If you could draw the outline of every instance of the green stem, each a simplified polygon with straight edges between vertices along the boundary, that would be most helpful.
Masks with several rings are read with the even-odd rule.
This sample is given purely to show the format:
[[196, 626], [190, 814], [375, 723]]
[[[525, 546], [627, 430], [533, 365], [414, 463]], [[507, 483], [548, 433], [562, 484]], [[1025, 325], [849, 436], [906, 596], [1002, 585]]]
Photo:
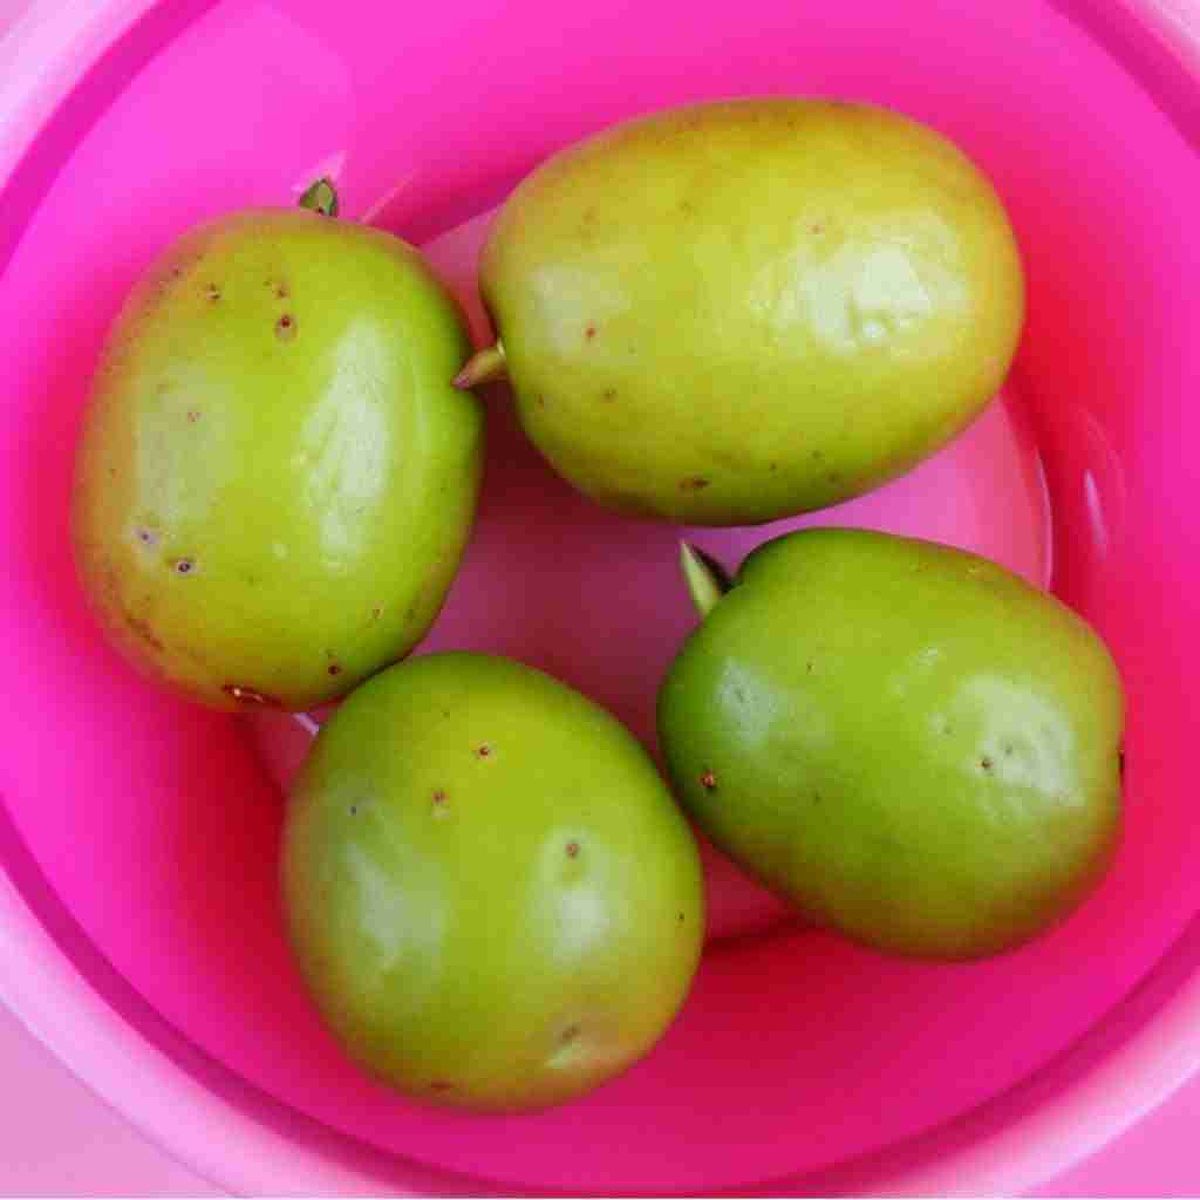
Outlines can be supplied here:
[[454, 378], [453, 385], [460, 389], [468, 389], [498, 380], [506, 377], [506, 358], [502, 343], [498, 338], [493, 345], [475, 352]]
[[680, 544], [680, 560], [686, 584], [693, 603], [699, 615], [704, 618], [733, 585], [729, 574], [719, 562], [706, 553], [683, 540]]
[[339, 202], [337, 193], [332, 181], [326, 177], [321, 177], [312, 183], [300, 197], [298, 203], [300, 207], [328, 217], [337, 217], [339, 209]]

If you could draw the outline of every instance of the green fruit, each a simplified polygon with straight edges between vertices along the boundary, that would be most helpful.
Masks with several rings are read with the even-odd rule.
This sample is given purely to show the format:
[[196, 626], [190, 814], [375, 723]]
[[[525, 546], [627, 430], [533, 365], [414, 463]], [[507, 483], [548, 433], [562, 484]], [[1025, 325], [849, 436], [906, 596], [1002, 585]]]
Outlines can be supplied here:
[[559, 472], [594, 499], [618, 509], [693, 523], [720, 525], [759, 522], [831, 504], [870, 489], [909, 468], [952, 438], [986, 405], [1006, 375], [1023, 320], [1023, 280], [1014, 236], [993, 187], [966, 157], [932, 130], [888, 111], [861, 105], [785, 99], [756, 99], [674, 110], [613, 128], [556, 155], [519, 185], [497, 219], [481, 259], [481, 289], [503, 347], [480, 354], [460, 378], [467, 384], [508, 371], [526, 433]]
[[448, 383], [470, 350], [460, 311], [412, 248], [380, 231], [296, 210], [241, 212], [193, 230], [178, 240], [133, 289], [107, 342], [84, 423], [73, 500], [73, 528], [80, 575], [109, 636], [126, 655], [156, 678], [207, 704], [227, 708], [264, 703], [300, 709], [331, 699], [411, 648], [430, 625], [453, 578], [472, 520], [481, 467], [483, 418], [477, 402]]
[[[915, 956], [968, 959], [1021, 944], [1072, 910], [1105, 871], [1119, 834], [1124, 701], [1118, 671], [1100, 638], [1066, 606], [988, 560], [936, 544], [864, 531], [817, 529], [779, 537], [748, 556], [732, 589], [718, 600], [672, 664], [659, 695], [659, 735], [679, 798], [711, 839], [812, 919], [879, 949]], [[690, 570], [702, 580], [711, 574], [693, 559]]]
[[701, 951], [704, 921], [702, 875], [691, 832], [644, 750], [616, 720], [582, 696], [541, 673], [506, 659], [459, 653], [419, 657], [384, 672], [351, 695], [322, 730], [293, 788], [285, 829], [282, 877], [288, 925], [302, 974], [332, 1031], [356, 1061], [409, 1096], [481, 1111], [545, 1107], [589, 1091], [642, 1057], [662, 1034], [686, 996]]

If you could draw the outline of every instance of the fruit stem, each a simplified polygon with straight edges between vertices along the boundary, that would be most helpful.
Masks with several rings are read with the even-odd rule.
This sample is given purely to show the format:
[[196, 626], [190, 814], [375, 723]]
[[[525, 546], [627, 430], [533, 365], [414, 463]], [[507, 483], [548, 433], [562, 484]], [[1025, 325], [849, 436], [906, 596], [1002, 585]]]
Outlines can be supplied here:
[[312, 183], [300, 197], [298, 203], [300, 207], [328, 217], [337, 217], [339, 209], [339, 202], [337, 192], [331, 180], [326, 177], [321, 177]]
[[506, 357], [502, 343], [498, 338], [493, 345], [480, 350], [473, 354], [453, 380], [454, 387], [465, 390], [506, 377]]
[[680, 560], [686, 584], [693, 603], [699, 615], [704, 618], [733, 585], [729, 574], [719, 562], [705, 552], [685, 541], [680, 542]]

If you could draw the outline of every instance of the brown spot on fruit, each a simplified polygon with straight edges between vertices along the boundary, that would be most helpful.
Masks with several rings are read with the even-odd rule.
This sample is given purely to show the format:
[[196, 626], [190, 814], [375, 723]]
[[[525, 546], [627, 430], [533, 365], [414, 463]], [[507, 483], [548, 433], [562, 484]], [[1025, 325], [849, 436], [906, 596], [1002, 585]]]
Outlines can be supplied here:
[[486, 742], [479, 745], [475, 752], [478, 758], [483, 759], [489, 758], [493, 752], [492, 747]]
[[577, 841], [572, 840], [567, 843], [565, 847], [565, 852], [568, 857], [573, 859], [579, 856], [580, 846]]
[[259, 690], [245, 685], [228, 683], [222, 686], [222, 692], [238, 702], [253, 706], [274, 707], [279, 708], [283, 707], [280, 701], [275, 697]]
[[144, 619], [129, 613], [125, 611], [124, 616], [126, 624], [130, 631], [153, 650], [159, 652], [164, 651], [164, 645], [150, 624]]
[[454, 1090], [454, 1085], [452, 1081], [439, 1079], [430, 1082], [429, 1087], [430, 1091], [437, 1093], [444, 1093]]
[[157, 533], [146, 527], [139, 527], [136, 531], [136, 538], [143, 546], [152, 547], [157, 545], [159, 539]]
[[585, 329], [585, 336], [588, 341], [593, 340], [597, 333], [597, 326], [593, 323], [589, 323]]
[[376, 621], [380, 619], [383, 614], [384, 609], [382, 604], [377, 603], [372, 606], [370, 615], [372, 621]]
[[194, 424], [199, 421], [201, 414], [199, 410], [195, 409], [189, 409], [186, 414], [186, 419], [189, 423]]
[[824, 229], [824, 225], [819, 222], [809, 223], [808, 230], [811, 234], [818, 235], [822, 233]]
[[581, 1035], [582, 1031], [581, 1025], [576, 1021], [564, 1027], [559, 1036], [559, 1040], [562, 1045], [569, 1045], [577, 1041]]
[[220, 288], [215, 282], [211, 282], [206, 285], [205, 294], [210, 303], [220, 300], [222, 293]]
[[343, 669], [341, 665], [337, 662], [333, 662], [328, 665], [327, 670], [328, 676], [335, 677], [341, 674]]
[[277, 320], [275, 326], [275, 334], [278, 340], [287, 342], [295, 338], [297, 331], [297, 323], [295, 317], [289, 313], [284, 313]]
[[178, 575], [183, 576], [189, 575], [194, 573], [196, 569], [195, 559], [189, 557], [182, 557], [175, 560], [172, 566], [173, 571]]
[[992, 759], [987, 756], [982, 756], [979, 761], [979, 765], [982, 770], [989, 773], [993, 768], [994, 764]]
[[617, 393], [615, 388], [610, 387], [605, 389], [602, 394], [602, 399], [607, 402], [611, 402], [616, 399]]
[[290, 290], [286, 282], [280, 281], [275, 284], [274, 293], [277, 298], [282, 299], [288, 298], [290, 294]]
[[699, 491], [707, 488], [710, 484], [710, 480], [704, 477], [695, 476], [681, 480], [679, 484], [679, 488], [684, 491]]
[[707, 791], [714, 791], [717, 787], [717, 777], [713, 771], [710, 769], [704, 771], [700, 777], [700, 785]]

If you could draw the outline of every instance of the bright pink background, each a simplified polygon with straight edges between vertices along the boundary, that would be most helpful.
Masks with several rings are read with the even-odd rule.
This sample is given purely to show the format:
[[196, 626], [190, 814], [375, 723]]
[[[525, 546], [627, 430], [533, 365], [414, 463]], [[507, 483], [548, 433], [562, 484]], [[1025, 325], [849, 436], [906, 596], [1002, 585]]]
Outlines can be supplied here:
[[[26, 1135], [7, 1112], [3, 1135], [16, 1138], [12, 1155], [7, 1153], [7, 1145], [0, 1152], [0, 1162], [18, 1163], [18, 1152], [27, 1153], [48, 1141], [56, 1157], [66, 1148], [79, 1145], [84, 1139], [72, 1137], [69, 1124], [72, 1107], [51, 1088], [44, 1095], [43, 1139]], [[1146, 1176], [1144, 1162], [1139, 1165], [1137, 1175], [1128, 1177], [1128, 1181], [1103, 1184], [1095, 1182], [1076, 1182], [1070, 1189], [1096, 1192], [1149, 1191], [1154, 1186]], [[73, 1182], [53, 1181], [41, 1184], [36, 1190], [52, 1190], [56, 1187], [77, 1190], [105, 1190], [103, 1171], [94, 1165]], [[34, 1112], [36, 1107], [29, 1083], [22, 1078], [20, 1113], [22, 1118]], [[127, 1189], [137, 1186], [156, 1190], [168, 1184], [149, 1182], [136, 1185], [134, 1180], [126, 1176], [109, 1186]], [[115, 1135], [104, 1137], [105, 1154], [114, 1152], [121, 1139]], [[1160, 1148], [1153, 1151], [1156, 1167], [1160, 1168], [1172, 1158]], [[0, 1176], [0, 1185], [13, 1188], [32, 1187], [32, 1181], [14, 1180], [11, 1185]], [[15, 1059], [0, 1059], [10, 1070], [6, 1078], [18, 1078]], [[1186, 1152], [1180, 1155], [1181, 1159], [1191, 1158], [1190, 1144], [1177, 1140], [1173, 1145], [1186, 1147]], [[1194, 1179], [1182, 1185], [1182, 1191], [1196, 1191], [1198, 1182]], [[1052, 1190], [1064, 1190], [1068, 1186], [1064, 1183]], [[11, 1103], [4, 1106], [7, 1111], [17, 1107]], [[52, 1076], [38, 1074], [39, 1079]], [[1195, 1128], [1193, 1115], [1191, 1129]], [[19, 1041], [13, 1045], [21, 1046]], [[1163, 1191], [1177, 1190], [1168, 1188]]]

